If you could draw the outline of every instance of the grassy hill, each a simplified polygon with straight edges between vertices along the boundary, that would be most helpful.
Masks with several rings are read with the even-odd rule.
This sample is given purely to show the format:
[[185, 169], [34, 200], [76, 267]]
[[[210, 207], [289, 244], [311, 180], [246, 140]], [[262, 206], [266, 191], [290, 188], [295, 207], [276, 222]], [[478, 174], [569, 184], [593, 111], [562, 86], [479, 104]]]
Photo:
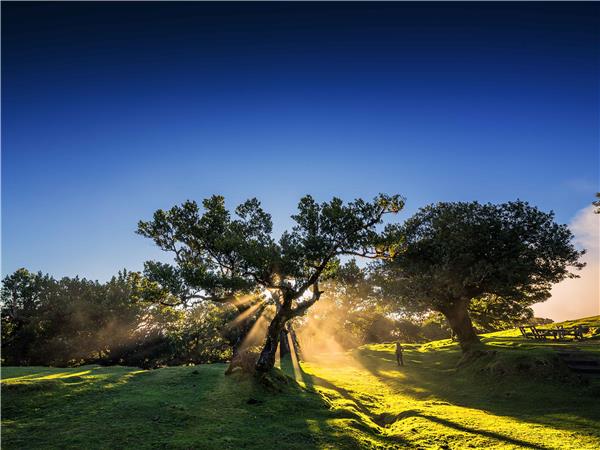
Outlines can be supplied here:
[[[455, 344], [444, 341], [406, 347], [404, 368], [397, 368], [391, 343], [367, 346], [346, 354], [324, 355], [310, 362], [284, 361], [282, 371], [290, 376], [274, 383], [279, 392], [240, 375], [224, 376], [225, 365], [219, 364], [190, 367], [173, 367], [150, 371], [127, 367], [86, 366], [68, 369], [36, 367], [5, 367], [2, 371], [2, 447], [7, 449], [64, 448], [134, 448], [221, 449], [255, 448], [259, 449], [354, 448], [474, 448], [595, 449], [600, 447], [600, 382], [581, 380], [568, 372], [556, 356], [553, 343], [536, 343], [524, 340], [515, 330], [484, 335], [484, 341], [495, 351], [471, 364], [456, 368], [461, 355]], [[563, 343], [558, 346], [576, 346], [597, 353], [600, 341], [585, 343]], [[589, 320], [600, 325], [600, 316]]]

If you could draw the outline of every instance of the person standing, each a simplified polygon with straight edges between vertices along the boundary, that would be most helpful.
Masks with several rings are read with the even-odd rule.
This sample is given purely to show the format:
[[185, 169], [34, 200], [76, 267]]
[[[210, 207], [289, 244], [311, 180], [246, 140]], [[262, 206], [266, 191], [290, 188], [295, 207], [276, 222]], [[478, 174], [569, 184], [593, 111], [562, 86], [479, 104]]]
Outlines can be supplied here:
[[396, 343], [396, 357], [398, 366], [404, 366], [403, 355], [403, 348], [399, 340]]

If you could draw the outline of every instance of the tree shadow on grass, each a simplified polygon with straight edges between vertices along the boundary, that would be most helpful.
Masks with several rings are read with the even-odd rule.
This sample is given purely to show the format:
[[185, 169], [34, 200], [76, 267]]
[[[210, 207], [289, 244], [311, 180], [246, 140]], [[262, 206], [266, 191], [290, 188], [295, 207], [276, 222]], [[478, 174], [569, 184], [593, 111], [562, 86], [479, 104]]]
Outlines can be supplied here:
[[[147, 449], [166, 448], [179, 449], [200, 448], [204, 449], [273, 448], [299, 449], [324, 448], [361, 448], [392, 443], [402, 445], [401, 440], [380, 438], [360, 414], [354, 414], [343, 409], [332, 409], [323, 397], [307, 390], [289, 380], [280, 392], [267, 388], [251, 377], [240, 374], [224, 377], [225, 365], [218, 364], [194, 367], [172, 367], [150, 371], [139, 371], [134, 368], [104, 367], [87, 367], [59, 370], [41, 370], [14, 384], [20, 386], [10, 392], [3, 392], [3, 449], [68, 448], [132, 448]], [[50, 375], [56, 377], [49, 380], [42, 379]]]
[[[318, 376], [306, 373], [300, 366], [299, 373], [304, 384], [310, 389], [317, 391], [317, 386], [335, 391], [339, 395], [353, 404], [358, 412], [357, 416], [362, 423], [362, 430], [380, 435], [383, 442], [397, 445], [401, 443], [406, 446], [413, 445], [399, 436], [390, 434], [386, 435], [384, 430], [397, 421], [412, 417], [419, 417], [462, 432], [478, 435], [507, 444], [541, 450], [546, 450], [547, 447], [507, 436], [495, 432], [468, 427], [449, 420], [422, 413], [416, 410], [408, 410], [393, 416], [389, 414], [374, 413], [369, 406], [365, 404], [348, 390], [335, 384], [328, 380]], [[384, 358], [378, 357], [395, 365], [396, 359], [386, 354]], [[419, 392], [417, 397], [429, 396], [428, 393]], [[386, 353], [380, 351], [376, 353]], [[413, 394], [417, 393], [416, 389]]]
[[[393, 389], [401, 392], [417, 400], [422, 400], [429, 397], [444, 400], [454, 405], [486, 411], [495, 415], [511, 417], [520, 421], [545, 425], [569, 431], [584, 427], [588, 433], [600, 437], [597, 430], [600, 422], [600, 406], [591, 392], [600, 392], [584, 385], [564, 383], [557, 388], [557, 382], [548, 382], [525, 377], [500, 377], [482, 373], [467, 373], [456, 369], [456, 365], [461, 356], [458, 351], [430, 351], [426, 352], [410, 351], [405, 354], [406, 366], [397, 369], [392, 353], [379, 350], [361, 349], [360, 359], [364, 367], [380, 380]], [[401, 370], [403, 378], [389, 375], [390, 370]], [[428, 418], [439, 423], [445, 420], [429, 416]], [[485, 435], [490, 432], [480, 430], [475, 432]], [[463, 426], [455, 424], [457, 429]]]
[[468, 433], [481, 435], [504, 443], [533, 449], [544, 450], [548, 449], [548, 447], [543, 446], [531, 443], [497, 433], [489, 431], [467, 427], [449, 420], [430, 415], [417, 413], [415, 416], [421, 417], [444, 426], [455, 429], [455, 430]]
[[[412, 447], [412, 444], [398, 436], [390, 435], [386, 435], [382, 432], [383, 424], [380, 415], [373, 413], [370, 408], [348, 390], [338, 386], [325, 379], [309, 373], [305, 372], [300, 363], [295, 368], [290, 358], [286, 358], [281, 361], [281, 369], [287, 374], [292, 377], [301, 378], [296, 381], [302, 382], [308, 390], [318, 395], [322, 399], [327, 401], [327, 406], [336, 418], [345, 418], [352, 419], [352, 426], [368, 435], [370, 439], [375, 441], [378, 445]], [[336, 408], [323, 393], [318, 390], [318, 387], [328, 389], [333, 391], [351, 404], [352, 408]], [[356, 448], [364, 446], [364, 440], [357, 441], [358, 447], [351, 447]]]
[[[300, 365], [299, 372], [303, 381], [308, 388], [316, 391], [315, 387], [318, 386], [333, 390], [347, 400], [353, 403], [358, 411], [368, 418], [369, 423], [362, 419], [366, 431], [375, 432], [381, 435], [381, 431], [377, 428], [388, 428], [398, 420], [405, 419], [409, 417], [419, 417], [459, 431], [483, 436], [504, 443], [529, 448], [541, 450], [548, 449], [546, 447], [521, 440], [490, 431], [467, 427], [454, 422], [427, 414], [414, 410], [408, 410], [394, 416], [387, 414], [376, 414], [366, 405], [362, 403], [359, 399], [346, 389], [318, 376], [306, 373]], [[396, 360], [386, 352], [378, 351], [374, 351], [378, 358], [390, 363], [396, 364]], [[387, 435], [385, 441], [397, 444], [401, 442], [405, 445], [412, 445], [400, 437], [392, 435]], [[412, 394], [421, 399], [425, 396], [429, 396], [428, 392], [420, 392], [413, 390]], [[377, 371], [378, 376], [382, 376], [381, 372]], [[381, 356], [382, 352], [385, 356]]]
[[[117, 367], [84, 366], [71, 369], [47, 369], [41, 368], [32, 373], [4, 378], [2, 383], [3, 442], [3, 448], [69, 448], [93, 446], [93, 440], [86, 438], [83, 429], [93, 434], [93, 429], [105, 430], [112, 425], [101, 420], [103, 405], [112, 402], [115, 392], [144, 372], [133, 368]], [[82, 429], [82, 433], [72, 430], [80, 425]]]

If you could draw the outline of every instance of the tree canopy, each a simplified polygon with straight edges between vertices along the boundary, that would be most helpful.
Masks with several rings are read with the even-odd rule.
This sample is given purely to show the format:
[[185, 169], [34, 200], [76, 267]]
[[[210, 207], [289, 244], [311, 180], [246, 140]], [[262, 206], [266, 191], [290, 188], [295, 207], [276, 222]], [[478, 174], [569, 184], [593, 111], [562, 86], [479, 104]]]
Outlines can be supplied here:
[[346, 204], [338, 198], [319, 204], [310, 196], [303, 197], [298, 204], [298, 213], [292, 216], [295, 225], [277, 240], [273, 237], [271, 216], [263, 210], [257, 199], [250, 199], [238, 206], [232, 215], [226, 208], [224, 198], [216, 195], [204, 200], [201, 208], [193, 201], [188, 201], [167, 211], [157, 210], [151, 221], [139, 221], [138, 233], [153, 240], [160, 248], [173, 254], [174, 265], [147, 261], [144, 274], [184, 302], [198, 300], [244, 304], [239, 300], [242, 295], [260, 295], [275, 308], [275, 314], [270, 323], [265, 344], [256, 366], [259, 371], [266, 371], [273, 367], [280, 333], [290, 319], [302, 314], [320, 298], [319, 282], [331, 275], [339, 265], [339, 256], [352, 255], [370, 258], [382, 257], [388, 251], [376, 229], [384, 215], [398, 213], [404, 205], [404, 199], [398, 195], [389, 196], [381, 194], [370, 202], [359, 199]]

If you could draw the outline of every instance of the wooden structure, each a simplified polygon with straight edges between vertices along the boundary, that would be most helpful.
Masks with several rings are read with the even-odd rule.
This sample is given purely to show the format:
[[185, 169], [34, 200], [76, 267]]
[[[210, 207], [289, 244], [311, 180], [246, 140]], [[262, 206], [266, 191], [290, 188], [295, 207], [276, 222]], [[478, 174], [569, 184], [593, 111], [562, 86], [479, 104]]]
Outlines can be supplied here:
[[[565, 328], [562, 326], [550, 329], [539, 329], [534, 326], [520, 326], [519, 329], [522, 335], [527, 339], [532, 339], [540, 341], [543, 341], [552, 336], [554, 340], [565, 340], [567, 336], [572, 336], [576, 340], [583, 340], [583, 336], [584, 330], [582, 326], [577, 326], [569, 328]], [[525, 329], [529, 328], [529, 332]]]

